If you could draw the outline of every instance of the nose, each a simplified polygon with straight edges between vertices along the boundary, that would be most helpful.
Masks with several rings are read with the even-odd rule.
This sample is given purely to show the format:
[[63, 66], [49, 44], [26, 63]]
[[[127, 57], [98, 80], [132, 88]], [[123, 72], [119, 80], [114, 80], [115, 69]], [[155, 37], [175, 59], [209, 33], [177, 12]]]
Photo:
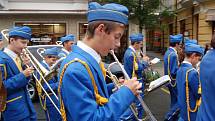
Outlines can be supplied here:
[[27, 48], [27, 44], [28, 43], [24, 44], [24, 48]]
[[117, 40], [115, 44], [115, 48], [121, 47], [120, 46], [120, 40]]

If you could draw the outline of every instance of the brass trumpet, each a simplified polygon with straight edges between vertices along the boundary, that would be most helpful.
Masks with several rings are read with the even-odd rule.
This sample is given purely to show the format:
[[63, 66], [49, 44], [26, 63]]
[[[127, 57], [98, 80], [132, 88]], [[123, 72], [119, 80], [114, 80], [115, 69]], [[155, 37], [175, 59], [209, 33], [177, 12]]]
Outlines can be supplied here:
[[[108, 76], [113, 82], [116, 88], [116, 90], [120, 88], [122, 86], [119, 82], [118, 78], [113, 74], [112, 75], [111, 68], [113, 65], [117, 64], [117, 62], [114, 62], [110, 64], [107, 69], [107, 72], [109, 76]], [[132, 103], [129, 107], [134, 115], [136, 120], [139, 121], [138, 118], [137, 114], [138, 116], [138, 112], [134, 103]]]
[[[30, 61], [31, 64], [34, 68], [39, 74], [40, 77], [45, 84], [46, 82], [46, 84], [57, 100], [59, 100], [57, 96], [48, 83], [46, 78], [48, 77], [45, 75], [49, 75], [49, 71], [39, 63], [39, 62], [28, 49], [29, 48], [26, 48], [24, 49], [23, 50], [24, 53], [22, 54], [26, 55], [26, 56]], [[59, 113], [61, 114], [61, 113], [59, 109], [51, 98], [48, 93], [43, 87], [41, 82], [33, 72], [33, 77], [35, 78], [37, 83], [40, 87], [42, 90], [50, 100], [51, 102]], [[3, 36], [7, 41], [8, 42], [9, 40], [6, 34], [6, 32], [10, 31], [7, 29], [3, 30], [1, 32]], [[29, 65], [25, 65], [28, 67], [29, 67]]]
[[[146, 104], [145, 103], [140, 95], [137, 95], [138, 100], [140, 101], [141, 105], [143, 108], [147, 116], [146, 116], [145, 120], [153, 121], [157, 121], [157, 120], [153, 115]], [[130, 78], [125, 70], [122, 65], [119, 61], [115, 54], [114, 55], [114, 51], [112, 50], [110, 50], [110, 54], [113, 54], [111, 55], [115, 58], [114, 59], [119, 66], [122, 71], [122, 73], [123, 73], [126, 80], [130, 80]]]

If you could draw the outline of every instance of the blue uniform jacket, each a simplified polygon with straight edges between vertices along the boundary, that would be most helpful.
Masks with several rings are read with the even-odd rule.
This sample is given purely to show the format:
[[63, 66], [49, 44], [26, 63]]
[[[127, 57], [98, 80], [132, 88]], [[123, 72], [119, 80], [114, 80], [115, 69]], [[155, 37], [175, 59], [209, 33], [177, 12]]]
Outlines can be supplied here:
[[[5, 121], [15, 121], [22, 120], [26, 118], [31, 118], [32, 121], [37, 120], [36, 117], [36, 112], [33, 105], [28, 93], [26, 86], [28, 83], [30, 78], [26, 78], [24, 74], [20, 72], [15, 63], [7, 54], [2, 51], [0, 51], [0, 61], [2, 74], [3, 84], [7, 91], [7, 102], [5, 111], [3, 111], [3, 117]], [[5, 69], [4, 67], [5, 65]]]
[[[199, 75], [196, 69], [193, 68], [191, 64], [186, 63], [182, 63], [177, 73], [176, 79], [177, 81], [177, 85], [178, 95], [177, 95], [179, 107], [180, 109], [180, 117], [183, 118], [184, 121], [188, 121], [187, 107], [187, 103], [186, 98], [187, 100], [186, 91], [186, 72], [188, 76], [188, 80], [189, 98], [189, 107], [193, 110], [196, 106], [196, 102], [200, 97], [199, 93], [198, 95], [199, 83]], [[197, 110], [194, 112], [189, 112], [190, 116], [190, 121], [195, 121], [197, 112]], [[193, 70], [190, 70], [191, 69]]]
[[202, 102], [199, 108], [197, 116], [197, 121], [214, 121], [215, 119], [215, 110], [214, 106], [215, 98], [214, 94], [215, 90], [215, 80], [214, 76], [215, 72], [215, 65], [214, 67], [215, 61], [215, 49], [211, 49], [213, 50], [209, 50], [205, 56], [203, 58], [200, 65], [200, 78], [202, 89]]
[[120, 115], [128, 108], [130, 104], [134, 101], [135, 97], [129, 88], [124, 86], [122, 87], [111, 95], [109, 94], [109, 90], [113, 88], [113, 85], [108, 86], [105, 81], [101, 70], [99, 65], [93, 57], [87, 53], [77, 46], [73, 44], [72, 48], [73, 52], [70, 53], [61, 65], [60, 74], [65, 64], [77, 58], [87, 63], [95, 79], [96, 84], [98, 89], [98, 93], [103, 97], [107, 97], [109, 101], [105, 105], [101, 106], [96, 103], [96, 100], [93, 85], [87, 70], [80, 62], [75, 62], [69, 65], [64, 74], [61, 87], [61, 94], [64, 104], [66, 112], [67, 120], [70, 121], [114, 121], [119, 119]]
[[143, 62], [142, 64], [137, 58], [137, 57], [134, 51], [130, 48], [128, 48], [125, 53], [124, 56], [124, 60], [123, 58], [124, 62], [124, 67], [130, 78], [132, 78], [133, 68], [134, 60], [134, 56], [132, 55], [135, 55], [136, 57], [136, 61], [138, 65], [138, 70], [135, 70], [135, 72], [137, 75], [138, 80], [142, 82], [143, 80], [143, 78], [142, 73], [144, 69], [149, 65]]
[[164, 73], [165, 75], [169, 75], [171, 79], [173, 84], [174, 84], [176, 80], [174, 79], [176, 79], [176, 75], [178, 68], [178, 59], [177, 54], [172, 48], [168, 48], [168, 49], [165, 54], [164, 57]]

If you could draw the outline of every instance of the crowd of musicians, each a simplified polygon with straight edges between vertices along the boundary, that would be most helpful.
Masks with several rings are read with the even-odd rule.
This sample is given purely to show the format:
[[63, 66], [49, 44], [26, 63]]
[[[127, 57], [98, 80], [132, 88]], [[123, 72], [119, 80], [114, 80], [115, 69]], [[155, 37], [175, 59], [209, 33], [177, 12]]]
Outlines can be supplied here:
[[[40, 102], [45, 112], [47, 121], [131, 121], [144, 120], [144, 116], [145, 110], [136, 96], [140, 95], [143, 100], [144, 96], [144, 79], [142, 72], [151, 65], [148, 57], [140, 52], [144, 38], [143, 34], [131, 34], [129, 37], [131, 44], [125, 52], [123, 60], [124, 68], [130, 79], [124, 79], [122, 78], [118, 80], [121, 85], [116, 91], [114, 83], [106, 83], [106, 70], [101, 58], [108, 55], [109, 52], [120, 47], [120, 40], [125, 30], [128, 23], [128, 9], [123, 5], [111, 3], [102, 5], [95, 2], [90, 2], [87, 16], [88, 26], [84, 39], [75, 43], [75, 38], [72, 34], [61, 37], [62, 49], [56, 48], [47, 48], [43, 54], [43, 59], [40, 63], [43, 67], [50, 71], [52, 66], [59, 58], [65, 58], [60, 65], [58, 74], [52, 77], [45, 83], [41, 81], [42, 75], [36, 71], [30, 60], [28, 55], [23, 52], [31, 38], [31, 30], [28, 26], [14, 27], [9, 30], [8, 36], [8, 44], [0, 52], [1, 85], [0, 86], [2, 95], [6, 94], [5, 104], [1, 98], [1, 120], [6, 121], [37, 121], [37, 115], [26, 88], [32, 75], [36, 75], [37, 80], [39, 80], [41, 85], [44, 90], [40, 91], [38, 90]], [[164, 74], [169, 76], [171, 80], [166, 86], [169, 90], [171, 99], [170, 108], [165, 117], [165, 121], [214, 121], [215, 108], [213, 105], [215, 98], [213, 92], [215, 88], [215, 79], [212, 77], [215, 72], [215, 35], [211, 41], [211, 48], [204, 55], [204, 49], [194, 40], [187, 38], [183, 41], [184, 37], [180, 34], [177, 35], [170, 35], [169, 40], [170, 46], [167, 50], [164, 56]], [[132, 103], [137, 111], [137, 116], [130, 107]], [[1, 34], [0, 38], [1, 42], [5, 38]]]

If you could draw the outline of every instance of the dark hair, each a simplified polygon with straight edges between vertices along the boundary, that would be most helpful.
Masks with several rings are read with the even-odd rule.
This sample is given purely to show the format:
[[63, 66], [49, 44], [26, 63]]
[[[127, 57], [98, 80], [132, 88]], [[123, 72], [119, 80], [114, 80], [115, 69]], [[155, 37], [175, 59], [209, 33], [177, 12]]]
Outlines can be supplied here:
[[122, 24], [110, 21], [104, 21], [100, 20], [102, 21], [94, 21], [89, 23], [88, 26], [86, 34], [89, 36], [87, 37], [93, 37], [94, 36], [94, 32], [97, 27], [101, 24], [104, 24], [105, 30], [106, 33], [109, 34], [111, 34], [109, 33], [115, 29], [117, 25], [122, 25]]
[[137, 43], [138, 44], [141, 42], [131, 42], [131, 45], [133, 45]]
[[188, 53], [185, 53], [186, 57], [189, 57], [187, 58], [191, 57], [192, 54], [195, 54], [195, 56], [202, 56], [202, 54], [197, 52], [192, 52]]
[[211, 41], [211, 48], [212, 46], [215, 50], [215, 34], [214, 34]]
[[10, 44], [11, 37], [12, 38], [16, 39], [14, 40], [19, 39], [26, 39], [24, 38], [19, 36], [13, 35], [15, 36], [10, 36], [9, 38], [9, 42], [8, 43]]
[[65, 40], [62, 44], [64, 47], [65, 43], [68, 43], [68, 39], [66, 42]]
[[175, 47], [177, 43], [179, 45], [181, 43], [177, 42], [173, 42], [175, 43], [169, 43], [169, 44], [171, 47]]

